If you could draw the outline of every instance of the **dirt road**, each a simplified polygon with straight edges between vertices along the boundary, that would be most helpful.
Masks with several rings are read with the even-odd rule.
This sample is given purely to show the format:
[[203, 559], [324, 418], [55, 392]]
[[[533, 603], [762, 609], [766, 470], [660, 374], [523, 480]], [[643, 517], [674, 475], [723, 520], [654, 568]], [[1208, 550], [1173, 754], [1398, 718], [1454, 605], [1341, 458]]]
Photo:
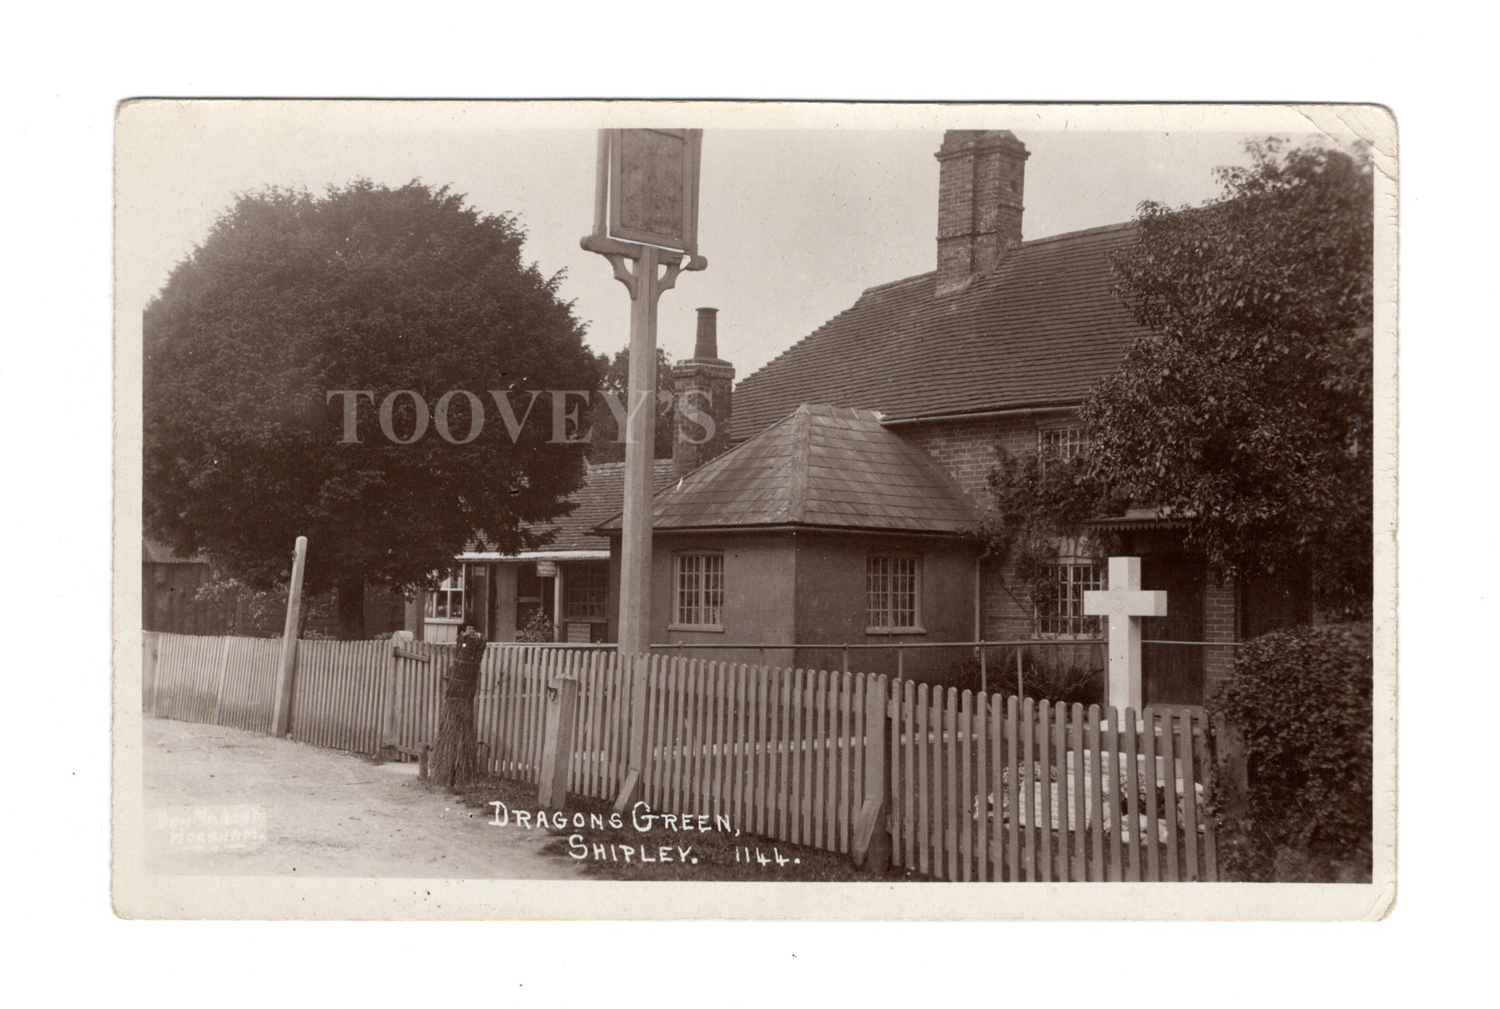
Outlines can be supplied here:
[[147, 865], [154, 872], [191, 874], [338, 877], [580, 879], [571, 860], [540, 854], [546, 834], [488, 827], [484, 811], [463, 806], [417, 783], [414, 764], [375, 764], [357, 756], [227, 728], [148, 718], [144, 730], [144, 758]]

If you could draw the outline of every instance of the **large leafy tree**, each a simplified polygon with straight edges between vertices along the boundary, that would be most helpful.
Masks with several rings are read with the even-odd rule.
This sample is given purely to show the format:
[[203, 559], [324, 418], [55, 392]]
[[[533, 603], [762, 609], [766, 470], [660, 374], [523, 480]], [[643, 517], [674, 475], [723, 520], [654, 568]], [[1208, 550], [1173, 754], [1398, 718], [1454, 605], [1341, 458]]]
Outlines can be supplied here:
[[[554, 442], [550, 390], [594, 390], [599, 370], [569, 305], [558, 298], [559, 275], [548, 277], [523, 259], [524, 233], [512, 217], [480, 214], [458, 194], [413, 183], [395, 189], [360, 181], [320, 194], [278, 188], [242, 195], [173, 274], [145, 312], [144, 513], [147, 530], [184, 553], [201, 553], [229, 575], [259, 589], [285, 581], [294, 537], [308, 535], [307, 591], [337, 589], [342, 631], [358, 634], [366, 583], [405, 590], [425, 583], [476, 535], [492, 548], [515, 550], [535, 543], [522, 525], [558, 516], [581, 479], [584, 445]], [[430, 415], [425, 433], [416, 397], [396, 394], [382, 424], [382, 404], [397, 389], [420, 393]], [[492, 391], [501, 393], [520, 424], [514, 440]], [[485, 413], [478, 436], [464, 444], [477, 417], [476, 400]]]
[[1365, 152], [1318, 145], [1291, 147], [1273, 138], [1249, 144], [1250, 165], [1218, 170], [1223, 194], [1204, 206], [1184, 210], [1144, 203], [1138, 214], [1140, 243], [1115, 257], [1121, 292], [1150, 334], [1137, 342], [1118, 373], [1097, 386], [1082, 411], [1091, 434], [1094, 476], [1137, 502], [1157, 504], [1188, 521], [1187, 538], [1223, 573], [1264, 573], [1306, 563], [1320, 602], [1333, 609], [1359, 611], [1369, 607], [1372, 552], [1372, 413], [1373, 193], [1371, 164]]

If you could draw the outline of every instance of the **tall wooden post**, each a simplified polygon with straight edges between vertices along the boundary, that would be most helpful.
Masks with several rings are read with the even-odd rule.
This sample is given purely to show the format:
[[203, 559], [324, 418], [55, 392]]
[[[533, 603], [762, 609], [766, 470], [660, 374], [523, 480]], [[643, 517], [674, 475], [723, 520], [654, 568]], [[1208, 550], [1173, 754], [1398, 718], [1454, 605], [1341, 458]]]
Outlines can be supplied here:
[[697, 215], [701, 130], [600, 130], [598, 149], [593, 233], [581, 240], [582, 248], [605, 256], [632, 299], [631, 314], [622, 530], [618, 650], [622, 663], [630, 663], [632, 673], [628, 770], [615, 809], [625, 810], [638, 797], [644, 756], [644, 725], [646, 698], [646, 654], [650, 645], [652, 541], [651, 502], [654, 464], [657, 364], [657, 304], [662, 293], [673, 287], [680, 272], [702, 270], [708, 262], [697, 253]]
[[620, 622], [619, 646], [622, 655], [633, 657], [646, 653], [649, 641], [652, 527], [650, 505], [654, 459], [655, 402], [657, 387], [657, 343], [656, 338], [658, 249], [645, 247], [637, 263], [631, 314], [628, 411], [625, 458], [624, 505], [621, 557]]
[[295, 674], [298, 637], [302, 604], [302, 594], [308, 538], [299, 535], [296, 540], [287, 611], [283, 634], [281, 657], [276, 681], [271, 736], [282, 738], [290, 731], [295, 683]]

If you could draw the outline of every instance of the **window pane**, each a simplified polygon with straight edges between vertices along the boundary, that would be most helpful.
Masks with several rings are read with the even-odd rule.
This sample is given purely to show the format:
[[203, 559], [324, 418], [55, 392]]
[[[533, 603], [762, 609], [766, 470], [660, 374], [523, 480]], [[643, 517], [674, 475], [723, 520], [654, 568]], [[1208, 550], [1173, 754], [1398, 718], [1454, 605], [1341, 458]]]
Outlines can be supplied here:
[[722, 621], [723, 589], [723, 556], [719, 554], [683, 554], [676, 558], [677, 573], [675, 610], [677, 624], [718, 627]]
[[607, 605], [607, 565], [600, 563], [568, 564], [563, 574], [565, 620], [599, 620], [605, 618]]
[[721, 621], [722, 595], [723, 584], [722, 555], [705, 557], [705, 582], [704, 623], [718, 625]]
[[867, 626], [882, 628], [915, 627], [917, 602], [917, 558], [903, 556], [873, 555], [867, 558]]

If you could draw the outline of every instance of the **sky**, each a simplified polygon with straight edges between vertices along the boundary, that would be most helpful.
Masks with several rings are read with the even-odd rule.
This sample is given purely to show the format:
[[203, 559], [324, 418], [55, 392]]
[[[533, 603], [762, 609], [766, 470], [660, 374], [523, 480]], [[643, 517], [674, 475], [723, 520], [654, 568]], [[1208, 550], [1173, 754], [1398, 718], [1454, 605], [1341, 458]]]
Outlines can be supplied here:
[[[525, 254], [547, 274], [565, 271], [560, 294], [574, 303], [593, 350], [612, 353], [628, 341], [629, 300], [604, 258], [580, 249], [578, 240], [591, 228], [596, 134], [591, 128], [495, 128], [463, 118], [350, 115], [336, 107], [316, 116], [246, 114], [245, 102], [198, 106], [152, 140], [122, 148], [116, 171], [121, 222], [132, 222], [118, 262], [117, 291], [123, 318], [135, 318], [239, 192], [270, 185], [322, 188], [363, 177], [394, 186], [415, 179], [462, 193], [482, 212], [515, 214], [528, 233]], [[659, 304], [659, 342], [675, 360], [691, 355], [697, 306], [719, 307], [719, 352], [745, 377], [855, 301], [863, 289], [934, 269], [940, 128], [717, 129], [708, 123], [703, 138], [699, 245], [709, 269], [684, 275]], [[1011, 128], [1032, 154], [1026, 165], [1023, 237], [1030, 239], [1129, 220], [1142, 200], [1192, 205], [1216, 194], [1215, 166], [1246, 163], [1245, 131], [1029, 129], [1001, 118], [993, 128]]]

